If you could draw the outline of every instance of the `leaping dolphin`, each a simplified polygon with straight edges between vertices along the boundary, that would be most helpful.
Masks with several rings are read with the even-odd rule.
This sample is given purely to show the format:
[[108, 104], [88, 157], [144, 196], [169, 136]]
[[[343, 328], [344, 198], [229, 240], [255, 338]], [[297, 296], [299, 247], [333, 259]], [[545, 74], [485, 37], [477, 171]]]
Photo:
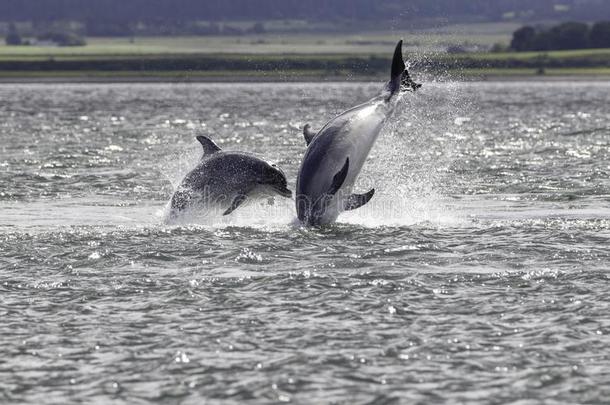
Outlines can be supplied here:
[[402, 57], [402, 40], [396, 45], [391, 68], [391, 76], [382, 93], [365, 103], [347, 110], [331, 120], [318, 132], [312, 131], [308, 123], [303, 132], [308, 148], [303, 158], [297, 178], [296, 205], [299, 220], [306, 225], [320, 225], [334, 222], [342, 211], [356, 209], [366, 204], [372, 197], [376, 190], [372, 189], [363, 194], [352, 194], [352, 189], [366, 159], [386, 120], [395, 108], [400, 91], [416, 91], [421, 85], [412, 81]]
[[170, 205], [171, 209], [169, 219], [176, 218], [179, 213], [187, 208], [196, 207], [205, 210], [207, 214], [223, 213], [221, 215], [228, 215], [241, 205], [247, 198], [262, 195], [278, 194], [285, 197], [291, 197], [292, 193], [287, 187], [286, 177], [280, 169], [254, 156], [241, 152], [224, 152], [211, 140], [203, 135], [195, 137], [201, 144], [203, 148], [203, 155], [198, 165], [186, 175], [172, 197]]

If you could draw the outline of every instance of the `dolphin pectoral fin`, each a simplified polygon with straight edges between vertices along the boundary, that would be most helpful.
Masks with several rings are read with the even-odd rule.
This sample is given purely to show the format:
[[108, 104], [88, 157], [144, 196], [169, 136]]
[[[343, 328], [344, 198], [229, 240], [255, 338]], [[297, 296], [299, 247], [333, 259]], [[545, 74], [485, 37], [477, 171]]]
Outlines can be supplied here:
[[223, 213], [223, 217], [230, 214], [236, 209], [247, 199], [246, 195], [241, 194], [236, 196], [233, 200], [231, 206]]
[[345, 163], [340, 171], [336, 173], [334, 177], [333, 176], [333, 181], [327, 193], [328, 195], [332, 195], [336, 194], [343, 184], [347, 176], [349, 168], [349, 157], [347, 157]]
[[217, 152], [221, 150], [212, 140], [202, 135], [200, 135], [195, 138], [200, 142], [203, 148], [204, 154], [204, 155], [211, 154]]
[[347, 199], [344, 204], [344, 210], [353, 210], [359, 208], [368, 203], [375, 193], [375, 189], [374, 188], [369, 191], [363, 194], [351, 194]]
[[334, 176], [331, 184], [327, 191], [323, 194], [316, 200], [312, 206], [308, 215], [315, 217], [323, 213], [326, 208], [331, 201], [333, 197], [339, 190], [345, 181], [348, 173], [349, 167], [349, 157], [347, 157], [345, 163], [343, 166]]
[[303, 129], [303, 134], [307, 145], [309, 145], [310, 144], [317, 133], [316, 131], [311, 130], [311, 126], [310, 124], [306, 124]]

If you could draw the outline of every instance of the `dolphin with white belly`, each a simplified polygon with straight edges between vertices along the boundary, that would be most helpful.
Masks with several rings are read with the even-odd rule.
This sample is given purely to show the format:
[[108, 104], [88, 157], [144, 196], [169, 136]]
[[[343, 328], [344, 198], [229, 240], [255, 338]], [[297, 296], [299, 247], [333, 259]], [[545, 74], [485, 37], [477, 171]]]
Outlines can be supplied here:
[[374, 188], [363, 194], [353, 194], [352, 189], [365, 161], [385, 122], [395, 108], [400, 91], [414, 91], [422, 86], [412, 81], [402, 58], [402, 40], [396, 45], [391, 68], [391, 76], [382, 93], [365, 103], [349, 109], [331, 120], [318, 132], [312, 131], [307, 123], [304, 129], [304, 135], [308, 148], [303, 158], [297, 178], [296, 199], [296, 207], [299, 220], [306, 225], [320, 225], [334, 222], [342, 211], [356, 209], [367, 203], [374, 196]]
[[204, 136], [196, 136], [203, 149], [203, 155], [197, 166], [186, 175], [172, 197], [170, 204], [169, 218], [174, 219], [184, 210], [192, 208], [203, 210], [205, 214], [216, 214], [229, 215], [249, 198], [260, 196], [279, 194], [284, 197], [291, 197], [292, 193], [287, 187], [287, 182], [284, 174], [278, 167], [247, 153], [223, 151], [210, 139]]

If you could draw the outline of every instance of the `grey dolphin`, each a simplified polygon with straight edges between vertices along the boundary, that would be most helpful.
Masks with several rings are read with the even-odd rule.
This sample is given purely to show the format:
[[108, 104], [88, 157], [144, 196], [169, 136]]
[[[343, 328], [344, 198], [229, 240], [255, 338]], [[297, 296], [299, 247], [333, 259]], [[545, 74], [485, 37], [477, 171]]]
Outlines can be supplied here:
[[382, 93], [365, 103], [349, 109], [331, 120], [316, 134], [307, 123], [303, 132], [308, 148], [303, 158], [297, 178], [296, 205], [299, 220], [306, 225], [320, 225], [334, 222], [342, 211], [355, 209], [364, 205], [373, 197], [374, 189], [362, 194], [352, 194], [352, 188], [374, 143], [377, 138], [384, 123], [396, 106], [397, 94], [401, 91], [414, 91], [422, 86], [412, 81], [403, 60], [401, 39], [396, 46], [391, 67], [391, 76]]
[[203, 155], [197, 166], [186, 175], [172, 197], [171, 202], [170, 218], [175, 218], [181, 211], [195, 206], [206, 210], [206, 214], [222, 213], [222, 215], [228, 215], [241, 205], [247, 198], [262, 195], [278, 194], [285, 197], [291, 197], [292, 193], [287, 187], [286, 177], [280, 169], [252, 155], [241, 152], [224, 152], [211, 140], [203, 135], [195, 137], [201, 144], [203, 148]]

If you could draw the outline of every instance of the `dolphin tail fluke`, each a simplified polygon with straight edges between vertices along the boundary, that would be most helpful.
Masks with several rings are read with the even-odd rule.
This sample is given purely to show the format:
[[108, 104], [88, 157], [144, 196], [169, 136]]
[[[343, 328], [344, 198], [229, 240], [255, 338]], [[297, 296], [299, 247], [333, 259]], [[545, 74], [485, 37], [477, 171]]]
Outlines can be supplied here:
[[212, 140], [205, 136], [201, 135], [200, 135], [195, 138], [200, 142], [203, 148], [204, 154], [205, 155], [215, 153], [221, 150]]
[[391, 80], [393, 81], [401, 76], [403, 72], [406, 68], [403, 58], [402, 54], [402, 50], [403, 40], [401, 39], [396, 45], [393, 57], [391, 71]]
[[402, 90], [405, 91], [414, 91], [420, 88], [422, 85], [414, 82], [411, 78], [407, 68], [406, 67], [403, 59], [402, 48], [403, 41], [401, 39], [397, 44], [394, 53], [391, 70], [391, 76], [388, 85], [388, 89], [392, 95]]
[[359, 208], [368, 203], [375, 193], [375, 189], [372, 189], [367, 192], [363, 194], [351, 194], [345, 202], [344, 206], [344, 210], [353, 210]]
[[303, 129], [303, 135], [305, 139], [307, 145], [309, 145], [312, 141], [316, 134], [316, 132], [311, 129], [311, 125], [310, 124], [306, 124]]

